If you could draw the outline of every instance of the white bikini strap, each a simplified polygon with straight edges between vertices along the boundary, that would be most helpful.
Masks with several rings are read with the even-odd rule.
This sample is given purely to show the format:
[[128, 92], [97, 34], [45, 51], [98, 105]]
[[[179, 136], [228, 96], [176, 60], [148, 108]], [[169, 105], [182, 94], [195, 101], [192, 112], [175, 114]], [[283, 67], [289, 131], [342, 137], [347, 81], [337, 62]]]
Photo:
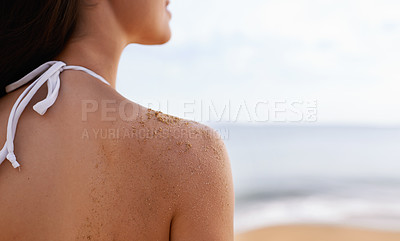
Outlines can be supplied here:
[[67, 66], [63, 61], [49, 61], [31, 72], [19, 80], [7, 86], [6, 87], [6, 92], [8, 93], [26, 84], [39, 74], [42, 75], [26, 88], [16, 101], [12, 109], [8, 120], [7, 131], [7, 138], [5, 144], [0, 152], [0, 165], [7, 158], [11, 163], [14, 168], [20, 167], [20, 164], [16, 160], [14, 152], [14, 139], [19, 118], [26, 107], [41, 86], [47, 81], [48, 90], [47, 97], [33, 106], [34, 110], [41, 115], [44, 115], [48, 109], [54, 104], [58, 96], [60, 85], [60, 78], [59, 76], [62, 71], [68, 69], [81, 70], [93, 76], [109, 86], [109, 83], [102, 77], [89, 69], [79, 66]]

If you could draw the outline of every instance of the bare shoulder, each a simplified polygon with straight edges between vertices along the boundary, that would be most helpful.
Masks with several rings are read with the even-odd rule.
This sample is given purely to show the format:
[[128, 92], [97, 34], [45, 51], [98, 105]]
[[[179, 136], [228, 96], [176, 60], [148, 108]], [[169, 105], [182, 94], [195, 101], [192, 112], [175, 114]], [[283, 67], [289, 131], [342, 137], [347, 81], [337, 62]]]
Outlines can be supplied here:
[[150, 109], [144, 108], [141, 112], [136, 120], [132, 122], [131, 128], [135, 137], [134, 142], [142, 144], [142, 147], [147, 150], [150, 155], [157, 155], [162, 158], [168, 166], [168, 171], [175, 172], [182, 172], [179, 174], [193, 176], [198, 171], [216, 171], [218, 164], [222, 168], [229, 160], [224, 143], [217, 131], [206, 125], [193, 121], [180, 118]]
[[[88, 133], [99, 147], [98, 160], [102, 159], [102, 167], [109, 183], [112, 183], [113, 190], [119, 190], [119, 195], [125, 197], [118, 202], [121, 207], [126, 207], [134, 204], [142, 209], [135, 209], [136, 215], [144, 217], [150, 222], [156, 222], [161, 219], [163, 223], [162, 228], [166, 232], [170, 229], [171, 240], [177, 241], [184, 240], [233, 240], [233, 223], [234, 195], [230, 160], [224, 143], [217, 131], [203, 124], [169, 115], [161, 112], [152, 110], [124, 98], [114, 91], [109, 91], [101, 87], [96, 95], [83, 98], [86, 106], [82, 106], [82, 118], [86, 121], [82, 124], [93, 129], [93, 133]], [[128, 214], [121, 211], [122, 216]]]
[[151, 160], [153, 168], [159, 168], [163, 175], [169, 176], [170, 180], [175, 181], [173, 177], [197, 179], [207, 177], [221, 170], [229, 169], [230, 165], [228, 155], [223, 141], [217, 131], [206, 125], [193, 121], [180, 118], [157, 111], [152, 110], [136, 104], [137, 110], [133, 119], [129, 121], [121, 121], [125, 137], [123, 143], [120, 147], [124, 149], [135, 159], [139, 155], [142, 160]]
[[[87, 142], [87, 140], [97, 144], [101, 150], [99, 158], [104, 158], [107, 163], [117, 164], [127, 170], [131, 169], [134, 171], [140, 169], [143, 175], [158, 176], [158, 181], [179, 186], [182, 179], [189, 178], [192, 182], [186, 182], [185, 185], [197, 185], [201, 179], [209, 179], [223, 172], [229, 180], [230, 170], [230, 161], [224, 143], [219, 134], [213, 129], [197, 122], [183, 119], [144, 107], [123, 97], [116, 91], [86, 75], [80, 75], [76, 72], [70, 72], [67, 81], [73, 84], [63, 86], [61, 94], [72, 92], [81, 82], [85, 82], [84, 91], [77, 92], [78, 98], [71, 100], [77, 103], [72, 103], [66, 98], [64, 110], [70, 108], [69, 116], [74, 116], [77, 121], [72, 124], [79, 127], [80, 139]], [[80, 106], [79, 112], [71, 106]], [[85, 77], [88, 81], [80, 81]]]
[[168, 193], [168, 200], [171, 210], [171, 240], [233, 240], [233, 223], [234, 195], [230, 160], [224, 143], [217, 131], [203, 124], [183, 119], [148, 109], [142, 119], [140, 117], [134, 127], [136, 133], [143, 131], [138, 140], [144, 143], [143, 150], [150, 159], [152, 174], [159, 177], [158, 185], [163, 187], [162, 193]]

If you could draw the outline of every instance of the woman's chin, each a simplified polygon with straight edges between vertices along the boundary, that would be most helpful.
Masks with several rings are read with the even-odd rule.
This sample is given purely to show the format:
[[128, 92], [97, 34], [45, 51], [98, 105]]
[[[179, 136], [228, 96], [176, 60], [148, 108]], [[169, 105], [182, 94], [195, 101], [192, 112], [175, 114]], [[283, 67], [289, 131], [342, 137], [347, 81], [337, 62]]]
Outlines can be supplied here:
[[153, 36], [145, 38], [140, 41], [134, 42], [138, 44], [149, 45], [159, 45], [164, 44], [170, 41], [172, 34], [171, 35], [171, 31], [169, 28], [164, 31], [163, 32]]
[[172, 33], [171, 34], [171, 29], [169, 24], [169, 20], [168, 22], [166, 22], [164, 26], [160, 32], [157, 43], [155, 44], [164, 44], [170, 41]]
[[161, 38], [158, 44], [164, 44], [170, 41], [170, 40], [172, 36], [171, 32], [169, 29], [168, 33], [165, 34], [163, 38]]

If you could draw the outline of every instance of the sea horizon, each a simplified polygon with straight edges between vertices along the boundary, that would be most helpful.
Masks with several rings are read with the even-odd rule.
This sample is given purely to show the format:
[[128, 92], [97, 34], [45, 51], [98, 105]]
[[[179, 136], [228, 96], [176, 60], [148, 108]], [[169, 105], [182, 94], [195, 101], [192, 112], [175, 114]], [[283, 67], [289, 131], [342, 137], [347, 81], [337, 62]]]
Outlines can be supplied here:
[[339, 225], [395, 231], [400, 231], [400, 207], [397, 202], [400, 198], [400, 152], [398, 146], [400, 142], [400, 127], [387, 126], [319, 125], [252, 125], [228, 123], [207, 123], [221, 133], [231, 160], [235, 191], [235, 231], [240, 232], [268, 226], [299, 224], [322, 224]]

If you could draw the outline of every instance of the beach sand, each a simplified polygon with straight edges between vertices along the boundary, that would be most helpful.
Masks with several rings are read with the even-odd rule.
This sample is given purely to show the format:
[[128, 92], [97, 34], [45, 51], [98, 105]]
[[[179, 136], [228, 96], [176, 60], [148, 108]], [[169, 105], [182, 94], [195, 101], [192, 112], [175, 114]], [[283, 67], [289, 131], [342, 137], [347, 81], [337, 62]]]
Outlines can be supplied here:
[[270, 227], [247, 232], [236, 235], [235, 241], [267, 241], [271, 240], [276, 241], [400, 241], [400, 232], [390, 232], [356, 228], [330, 226], [316, 225], [290, 225], [284, 226]]

